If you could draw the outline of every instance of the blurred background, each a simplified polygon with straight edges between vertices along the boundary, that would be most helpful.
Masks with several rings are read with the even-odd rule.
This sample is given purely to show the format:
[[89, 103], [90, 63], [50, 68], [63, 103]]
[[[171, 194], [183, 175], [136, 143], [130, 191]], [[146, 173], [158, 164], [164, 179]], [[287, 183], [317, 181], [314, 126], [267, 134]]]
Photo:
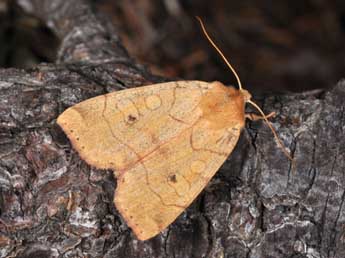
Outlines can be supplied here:
[[[95, 8], [104, 13], [111, 19], [131, 56], [150, 68], [152, 72], [166, 77], [209, 81], [218, 80], [228, 84], [236, 84], [235, 78], [205, 38], [194, 16], [198, 15], [202, 18], [209, 33], [236, 69], [245, 88], [255, 92], [282, 91], [301, 91], [309, 89], [330, 87], [345, 76], [345, 0], [264, 1], [196, 0], [93, 0], [93, 4]], [[59, 42], [52, 32], [34, 17], [26, 15], [12, 1], [0, 0], [0, 67], [11, 67], [30, 68], [41, 62], [54, 62]]]

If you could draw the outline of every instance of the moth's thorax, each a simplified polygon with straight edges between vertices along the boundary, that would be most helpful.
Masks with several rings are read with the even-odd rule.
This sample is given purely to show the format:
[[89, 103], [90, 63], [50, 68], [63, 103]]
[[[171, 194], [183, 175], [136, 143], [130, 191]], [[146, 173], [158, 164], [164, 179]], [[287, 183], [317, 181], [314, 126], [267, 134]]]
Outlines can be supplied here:
[[231, 127], [237, 125], [243, 128], [245, 121], [244, 114], [245, 102], [246, 98], [251, 95], [247, 91], [243, 90], [239, 90], [231, 86], [229, 87], [225, 86], [219, 82], [212, 82], [213, 86], [210, 91], [205, 94], [202, 99], [200, 104], [203, 114], [203, 118], [208, 120], [213, 128], [220, 128]]

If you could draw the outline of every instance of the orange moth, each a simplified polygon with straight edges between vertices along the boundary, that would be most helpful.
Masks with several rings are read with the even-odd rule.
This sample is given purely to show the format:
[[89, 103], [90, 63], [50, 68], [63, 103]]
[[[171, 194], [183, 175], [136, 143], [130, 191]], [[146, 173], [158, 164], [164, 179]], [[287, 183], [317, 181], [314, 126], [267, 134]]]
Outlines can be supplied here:
[[[250, 93], [242, 88], [238, 75], [207, 33], [199, 17], [198, 19], [205, 35], [235, 75], [239, 85], [239, 89], [224, 86], [221, 82], [185, 81], [177, 81], [156, 84], [109, 93], [86, 100], [69, 108], [58, 117], [57, 122], [65, 132], [82, 159], [98, 169], [114, 169], [118, 182], [114, 197], [115, 206], [139, 239], [144, 240], [154, 237], [168, 226], [186, 209], [204, 188], [233, 150], [245, 125], [245, 118], [264, 119], [272, 130], [287, 157], [291, 159], [263, 112], [251, 99]], [[259, 110], [261, 116], [245, 114], [245, 103], [249, 103]]]

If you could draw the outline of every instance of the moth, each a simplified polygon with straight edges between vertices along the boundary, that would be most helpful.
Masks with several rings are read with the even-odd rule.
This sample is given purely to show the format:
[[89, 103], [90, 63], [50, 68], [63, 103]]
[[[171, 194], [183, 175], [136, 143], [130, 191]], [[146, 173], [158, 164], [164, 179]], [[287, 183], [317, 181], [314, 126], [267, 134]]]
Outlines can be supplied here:
[[[240, 79], [231, 65], [209, 36], [201, 20], [197, 16], [204, 34], [235, 75], [240, 88], [228, 87], [219, 82], [187, 81], [176, 81], [156, 84], [109, 93], [86, 100], [67, 109], [58, 117], [57, 122], [66, 134], [82, 159], [92, 166], [101, 169], [110, 169], [114, 171], [118, 183], [114, 196], [114, 204], [139, 240], [146, 240], [157, 235], [174, 221], [192, 202], [204, 188], [233, 150], [245, 125], [246, 118], [265, 120], [272, 130], [280, 145], [283, 146], [268, 120], [268, 116], [252, 101], [250, 93], [242, 87]], [[260, 116], [245, 113], [245, 103], [250, 103], [260, 112]], [[283, 149], [289, 160], [291, 156]]]

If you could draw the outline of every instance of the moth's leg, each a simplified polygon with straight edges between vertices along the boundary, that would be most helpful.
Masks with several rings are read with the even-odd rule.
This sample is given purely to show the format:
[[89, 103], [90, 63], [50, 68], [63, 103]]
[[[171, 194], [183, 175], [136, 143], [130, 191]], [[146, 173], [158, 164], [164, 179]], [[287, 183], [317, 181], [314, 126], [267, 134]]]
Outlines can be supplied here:
[[[245, 116], [245, 118], [247, 118], [253, 121], [262, 120], [265, 118], [261, 116], [253, 113], [246, 113]], [[274, 112], [269, 113], [271, 114], [266, 115], [267, 120], [268, 119], [275, 116], [277, 114]]]

